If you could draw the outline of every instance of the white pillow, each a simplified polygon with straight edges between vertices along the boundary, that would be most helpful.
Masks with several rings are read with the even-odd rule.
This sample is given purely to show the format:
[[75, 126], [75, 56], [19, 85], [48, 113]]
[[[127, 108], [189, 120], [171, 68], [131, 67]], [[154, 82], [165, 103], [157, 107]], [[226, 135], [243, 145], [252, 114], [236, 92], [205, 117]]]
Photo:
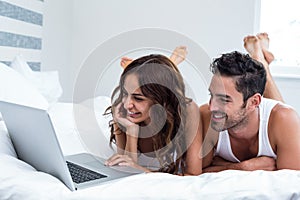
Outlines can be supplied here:
[[106, 96], [96, 96], [98, 97], [88, 99], [81, 102], [80, 105], [82, 105], [88, 108], [93, 111], [96, 118], [98, 124], [102, 132], [109, 142], [110, 136], [110, 134], [109, 121], [112, 120], [112, 116], [110, 115], [108, 115], [104, 116], [105, 111], [111, 104], [111, 98]]
[[59, 80], [59, 76], [58, 71], [45, 71], [41, 72], [37, 71], [32, 71], [22, 56], [23, 55], [17, 55], [10, 65], [12, 68], [21, 74], [34, 85], [41, 94], [46, 98], [50, 105], [58, 101], [62, 94], [62, 88]]
[[62, 148], [63, 153], [66, 155], [74, 154], [75, 153], [88, 152], [103, 158], [107, 158], [115, 153], [114, 149], [109, 146], [109, 141], [110, 131], [107, 119], [101, 115], [96, 113], [91, 109], [83, 105], [70, 103], [66, 103], [58, 102], [49, 108], [49, 112], [57, 135]]
[[67, 197], [71, 192], [60, 180], [49, 174], [37, 171], [31, 166], [23, 161], [11, 156], [7, 155], [0, 155], [0, 163], [1, 161], [0, 170], [0, 199], [6, 199], [15, 200], [24, 199], [37, 200], [44, 199], [42, 200], [51, 199], [68, 199]]
[[29, 106], [38, 108], [42, 109], [46, 109], [50, 106], [49, 105], [47, 101], [38, 91], [31, 83], [24, 78], [19, 73], [2, 63], [0, 63], [0, 100], [14, 103]]
[[33, 76], [29, 79], [33, 84], [33, 85], [37, 87], [38, 91], [46, 98], [50, 105], [51, 104], [55, 103], [58, 101], [62, 94], [62, 89], [59, 79], [58, 71], [47, 71], [37, 72], [33, 71]]
[[82, 140], [86, 145], [87, 149], [92, 153], [96, 155], [104, 158], [108, 158], [113, 155], [116, 151], [115, 145], [110, 146], [109, 139], [110, 141], [110, 133], [109, 122], [112, 118], [111, 115], [103, 116], [104, 112], [111, 104], [111, 99], [106, 96], [96, 96], [98, 97], [88, 99], [73, 107], [74, 111], [73, 112], [76, 125]]
[[6, 127], [4, 121], [0, 121], [0, 155], [3, 154], [9, 155], [10, 156], [17, 157], [16, 153], [11, 140]]

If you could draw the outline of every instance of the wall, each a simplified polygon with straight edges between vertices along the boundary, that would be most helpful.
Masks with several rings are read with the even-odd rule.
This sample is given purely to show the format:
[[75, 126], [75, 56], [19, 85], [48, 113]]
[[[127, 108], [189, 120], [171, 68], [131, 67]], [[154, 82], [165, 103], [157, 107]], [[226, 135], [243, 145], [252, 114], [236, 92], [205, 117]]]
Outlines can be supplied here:
[[28, 61], [29, 66], [35, 71], [39, 71], [41, 66], [42, 33], [43, 25], [43, 0], [28, 0], [24, 1], [8, 0], [1, 0], [0, 3], [0, 62], [10, 65], [11, 61], [18, 55], [22, 55], [25, 60]]
[[61, 100], [70, 100], [72, 95], [71, 78], [75, 67], [71, 65], [72, 57], [72, 39], [73, 33], [72, 29], [73, 25], [73, 0], [44, 0], [44, 21], [42, 51], [42, 71], [53, 70], [58, 70], [60, 77], [60, 81], [62, 85], [63, 91], [63, 95]]
[[154, 27], [172, 30], [182, 34], [190, 38], [205, 49], [210, 57], [214, 57], [223, 52], [239, 49], [243, 51], [242, 40], [245, 35], [255, 33], [254, 18], [255, 5], [257, 1], [241, 0], [189, 0], [185, 1], [177, 0], [154, 0], [150, 1], [146, 0], [128, 0], [124, 1], [114, 0], [107, 1], [103, 0], [66, 0], [62, 1], [58, 0], [46, 0], [45, 3], [42, 66], [42, 70], [58, 69], [61, 76], [61, 80], [64, 92], [62, 100], [70, 101], [72, 97], [73, 85], [82, 64], [92, 51], [104, 42], [111, 38], [124, 32], [139, 28]]
[[294, 107], [300, 115], [300, 105], [299, 101], [300, 87], [300, 71], [299, 67], [275, 66], [270, 65], [270, 68], [271, 72], [278, 87], [282, 95], [285, 102], [290, 105]]
[[[82, 64], [92, 51], [109, 39], [124, 32], [138, 28], [149, 27], [158, 27], [173, 30], [183, 34], [190, 38], [203, 47], [211, 58], [215, 57], [221, 53], [234, 50], [244, 51], [242, 40], [245, 35], [256, 33], [259, 31], [259, 18], [260, 0], [189, 0], [185, 1], [177, 0], [154, 0], [150, 1], [142, 0], [128, 0], [124, 1], [114, 0], [107, 1], [103, 0], [66, 0], [62, 1], [58, 0], [45, 0], [44, 5], [43, 42], [42, 65], [42, 70], [58, 70], [60, 74], [64, 93], [61, 100], [66, 101], [71, 101], [73, 93], [73, 85]], [[290, 78], [292, 73], [282, 76], [286, 71], [285, 67], [280, 69], [271, 67], [276, 82], [286, 102], [293, 105], [300, 114], [300, 107], [297, 96], [300, 92], [300, 77]], [[299, 73], [299, 69], [295, 69]]]

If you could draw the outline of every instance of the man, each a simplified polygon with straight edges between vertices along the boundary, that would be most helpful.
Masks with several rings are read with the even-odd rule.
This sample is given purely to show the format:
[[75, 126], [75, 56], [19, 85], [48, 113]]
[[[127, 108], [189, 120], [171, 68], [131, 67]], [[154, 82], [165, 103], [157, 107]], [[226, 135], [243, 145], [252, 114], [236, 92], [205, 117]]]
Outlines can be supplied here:
[[[266, 61], [266, 51], [264, 53], [259, 36], [249, 36], [244, 39], [245, 47], [252, 57], [238, 52], [227, 53], [216, 59], [212, 63], [211, 68], [213, 75], [209, 88], [210, 96], [209, 104], [203, 105], [200, 108], [204, 139], [202, 151], [203, 157], [203, 172], [215, 172], [229, 169], [246, 170], [267, 170], [290, 169], [300, 170], [300, 120], [298, 114], [290, 107], [282, 103], [282, 98], [270, 74], [268, 67], [268, 61]], [[274, 98], [269, 99], [265, 97]], [[272, 99], [281, 100], [276, 101]]]

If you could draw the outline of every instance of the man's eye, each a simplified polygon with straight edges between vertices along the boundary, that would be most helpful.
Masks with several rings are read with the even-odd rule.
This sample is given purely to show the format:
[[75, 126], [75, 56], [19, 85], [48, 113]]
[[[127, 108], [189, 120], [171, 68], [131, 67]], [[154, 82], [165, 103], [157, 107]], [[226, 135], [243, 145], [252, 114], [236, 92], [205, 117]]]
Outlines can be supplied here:
[[226, 102], [226, 103], [230, 102], [230, 100], [222, 98], [220, 99], [222, 102]]

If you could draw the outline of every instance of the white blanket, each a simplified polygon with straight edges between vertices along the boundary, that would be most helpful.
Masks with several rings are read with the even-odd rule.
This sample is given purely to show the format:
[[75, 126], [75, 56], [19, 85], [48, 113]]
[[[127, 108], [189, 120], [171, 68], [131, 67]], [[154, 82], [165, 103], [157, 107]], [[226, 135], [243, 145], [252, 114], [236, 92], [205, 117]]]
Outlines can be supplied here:
[[[184, 177], [161, 173], [155, 173], [141, 174], [128, 177], [94, 187], [72, 192], [61, 182], [56, 178], [42, 172], [38, 172], [32, 167], [22, 161], [17, 159], [6, 129], [3, 122], [0, 123], [0, 200], [8, 199], [12, 200], [29, 199], [39, 200], [50, 199], [126, 199], [300, 199], [300, 171], [286, 170], [281, 170], [272, 172], [264, 171], [255, 171], [251, 172], [230, 170], [217, 173], [208, 173], [197, 176], [186, 176]], [[50, 111], [64, 154], [76, 153], [90, 150], [85, 147], [74, 126], [72, 105], [65, 103], [59, 103], [52, 107]], [[107, 156], [114, 151], [108, 147], [108, 132], [102, 133], [103, 144], [99, 144], [104, 151], [99, 153], [100, 156]], [[101, 131], [105, 130], [107, 119], [101, 119], [102, 116], [98, 118]]]

